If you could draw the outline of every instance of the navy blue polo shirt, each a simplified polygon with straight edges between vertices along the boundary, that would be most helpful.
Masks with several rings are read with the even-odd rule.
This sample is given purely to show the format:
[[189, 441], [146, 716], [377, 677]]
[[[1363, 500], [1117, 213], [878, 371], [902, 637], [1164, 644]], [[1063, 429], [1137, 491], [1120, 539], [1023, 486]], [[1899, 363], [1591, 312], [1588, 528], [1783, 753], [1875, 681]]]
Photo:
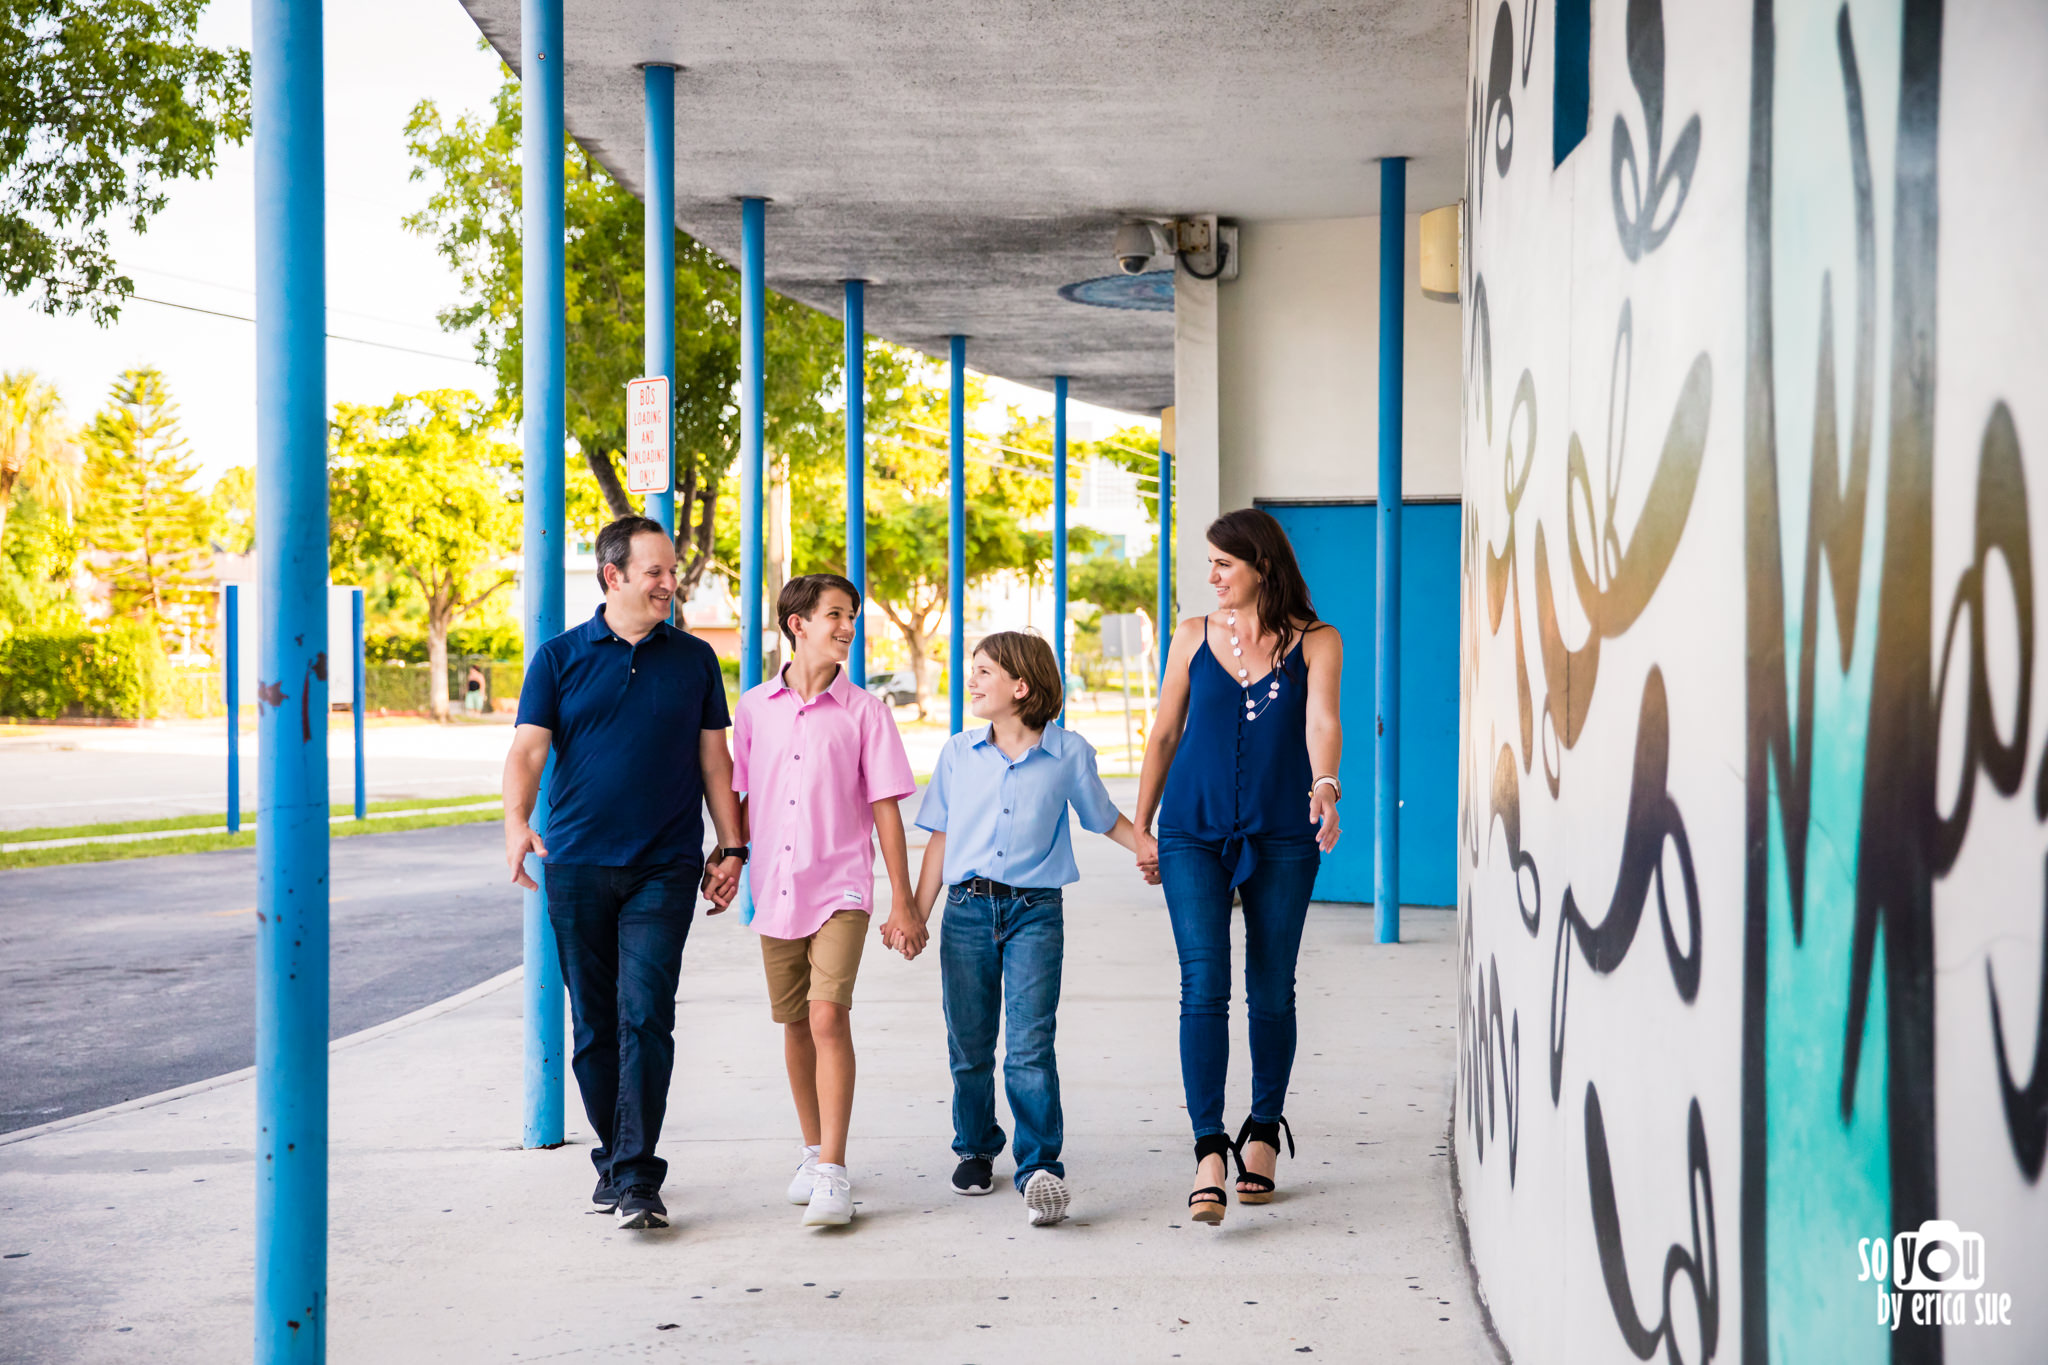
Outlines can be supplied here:
[[662, 621], [636, 644], [628, 644], [607, 625], [602, 604], [590, 620], [544, 643], [523, 678], [517, 722], [550, 730], [554, 760], [544, 838], [549, 862], [621, 867], [702, 860], [704, 788], [699, 749], [701, 730], [728, 728], [731, 723], [718, 659], [709, 644]]

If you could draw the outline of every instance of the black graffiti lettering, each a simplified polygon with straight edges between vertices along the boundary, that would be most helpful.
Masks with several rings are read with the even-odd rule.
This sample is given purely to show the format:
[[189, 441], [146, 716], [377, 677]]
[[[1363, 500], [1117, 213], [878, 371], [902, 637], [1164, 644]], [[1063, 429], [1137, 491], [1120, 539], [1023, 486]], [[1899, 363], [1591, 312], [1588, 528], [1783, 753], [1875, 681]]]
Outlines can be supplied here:
[[[1697, 1362], [1710, 1359], [1717, 1349], [1719, 1328], [1718, 1255], [1710, 1164], [1702, 1112], [1697, 1098], [1690, 1102], [1687, 1123], [1687, 1175], [1691, 1230], [1689, 1247], [1671, 1243], [1664, 1258], [1661, 1317], [1654, 1326], [1645, 1324], [1636, 1308], [1629, 1275], [1603, 1115], [1596, 1087], [1588, 1082], [1584, 1107], [1588, 1188], [1592, 1220], [1604, 1282], [1617, 1325], [1629, 1350], [1641, 1360], [1649, 1360], [1662, 1344], [1672, 1365], [1688, 1359]], [[1689, 1284], [1699, 1331], [1697, 1353], [1683, 1353], [1673, 1335], [1672, 1294], [1674, 1283], [1682, 1276]]]
[[[2002, 1103], [2010, 1141], [2021, 1168], [2030, 1184], [2039, 1180], [2048, 1148], [2048, 895], [2044, 895], [2042, 959], [2037, 984], [2037, 1007], [2032, 1069], [2024, 1086], [2016, 1084], [2011, 1069], [1997, 987], [1990, 961], [1986, 963], [1986, 980], [1995, 1054], [1998, 1066]], [[2044, 884], [2048, 884], [2048, 869], [2044, 869]]]
[[[1534, 856], [1522, 847], [1519, 792], [1512, 750], [1504, 745], [1499, 748], [1492, 779], [1489, 823], [1500, 822], [1508, 848], [1510, 866], [1514, 874], [1518, 908], [1525, 930], [1533, 937], [1539, 933], [1541, 917], [1541, 882]], [[1526, 891], [1523, 880], [1526, 875], [1528, 883]]]
[[[1973, 559], [1956, 584], [1937, 670], [1933, 717], [1937, 723], [1946, 711], [1952, 657], [1963, 618], [1968, 617], [1968, 647], [1964, 734], [1958, 786], [1949, 815], [1935, 814], [1930, 851], [1931, 871], [1938, 876], [1952, 869], [1968, 826], [1979, 769], [2002, 796], [2014, 795], [2023, 779], [2030, 717], [2034, 637], [2030, 537], [2024, 472], [2016, 432], [2006, 403], [1996, 404], [1983, 435], [1978, 466]], [[1994, 552], [2004, 559], [2013, 593], [2018, 635], [2017, 704], [2010, 739], [1998, 736], [1986, 654], [1986, 570]]]
[[1614, 119], [1611, 182], [1613, 209], [1622, 249], [1631, 262], [1656, 249], [1671, 231], [1687, 197], [1701, 142], [1701, 119], [1694, 113], [1666, 153], [1662, 140], [1664, 113], [1664, 30], [1661, 0], [1629, 0], [1625, 21], [1629, 71], [1644, 111], [1646, 165], [1639, 172], [1633, 140], [1624, 117], [1618, 113]]
[[[1653, 666], [1645, 680], [1638, 727], [1633, 774], [1618, 873], [1606, 914], [1596, 927], [1584, 917], [1569, 886], [1562, 894], [1554, 959], [1550, 1017], [1550, 1078], [1553, 1103], [1560, 1099], [1569, 992], [1570, 948], [1575, 941], [1591, 970], [1604, 976], [1619, 966], [1631, 948], [1650, 892], [1655, 891], [1668, 965], [1679, 997], [1689, 1004], [1697, 997], [1702, 955], [1701, 909], [1694, 865], [1682, 815], [1667, 789], [1669, 737], [1668, 705], [1661, 671]], [[1664, 850], [1668, 840], [1676, 856], [1688, 928], [1683, 946], [1674, 932], [1664, 869]]]
[[[1460, 977], [1460, 1034], [1465, 1046], [1460, 1058], [1460, 1082], [1464, 1087], [1467, 1131], [1471, 1134], [1477, 1159], [1484, 1163], [1488, 1140], [1499, 1140], [1495, 1096], [1498, 1088], [1500, 1109], [1505, 1117], [1509, 1183], [1512, 1188], [1516, 1174], [1519, 1128], [1519, 1013], [1505, 1020], [1497, 960], [1490, 957], [1487, 976], [1479, 977], [1473, 955], [1471, 909], [1469, 895], [1465, 905]], [[1485, 1096], [1484, 1124], [1481, 1120], [1480, 1096]]]

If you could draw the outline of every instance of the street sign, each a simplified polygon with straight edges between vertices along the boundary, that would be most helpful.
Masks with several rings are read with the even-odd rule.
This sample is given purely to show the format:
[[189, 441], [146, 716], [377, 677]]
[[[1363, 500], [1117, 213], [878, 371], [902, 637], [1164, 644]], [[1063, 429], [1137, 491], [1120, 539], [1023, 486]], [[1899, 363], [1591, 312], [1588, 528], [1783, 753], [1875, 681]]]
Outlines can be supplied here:
[[1143, 658], [1150, 648], [1149, 621], [1142, 613], [1104, 614], [1099, 623], [1101, 653], [1104, 658], [1126, 660]]
[[671, 449], [671, 409], [669, 379], [665, 376], [632, 379], [627, 385], [627, 439], [626, 443], [627, 491], [633, 494], [660, 494], [670, 491], [672, 466]]

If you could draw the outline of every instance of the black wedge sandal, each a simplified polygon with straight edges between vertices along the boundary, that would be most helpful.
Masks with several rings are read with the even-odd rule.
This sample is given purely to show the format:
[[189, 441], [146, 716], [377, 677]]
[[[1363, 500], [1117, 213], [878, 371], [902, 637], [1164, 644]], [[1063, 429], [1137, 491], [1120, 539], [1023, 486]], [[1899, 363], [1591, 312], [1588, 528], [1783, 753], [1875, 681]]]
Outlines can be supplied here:
[[[1227, 1208], [1227, 1193], [1222, 1187], [1212, 1185], [1196, 1189], [1189, 1195], [1188, 1204], [1191, 1218], [1195, 1221], [1212, 1225], [1220, 1223], [1224, 1219]], [[1210, 1155], [1234, 1155], [1235, 1148], [1229, 1139], [1221, 1134], [1211, 1134], [1196, 1138], [1195, 1153], [1198, 1165]]]
[[1272, 1179], [1250, 1170], [1245, 1165], [1243, 1151], [1246, 1144], [1253, 1141], [1262, 1142], [1275, 1150], [1277, 1164], [1282, 1129], [1286, 1132], [1287, 1154], [1291, 1159], [1295, 1154], [1294, 1140], [1287, 1120], [1283, 1116], [1276, 1121], [1263, 1123], [1247, 1117], [1231, 1149], [1238, 1167], [1238, 1200], [1241, 1204], [1262, 1205], [1272, 1201], [1276, 1186]]

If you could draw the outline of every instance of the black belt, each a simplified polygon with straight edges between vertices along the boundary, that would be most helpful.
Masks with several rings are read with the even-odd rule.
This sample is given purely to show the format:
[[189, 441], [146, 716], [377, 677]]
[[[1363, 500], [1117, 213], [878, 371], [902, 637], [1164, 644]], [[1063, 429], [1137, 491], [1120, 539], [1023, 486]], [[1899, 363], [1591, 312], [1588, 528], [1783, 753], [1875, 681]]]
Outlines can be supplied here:
[[1021, 896], [1034, 888], [1017, 887], [984, 877], [971, 877], [956, 885], [965, 889], [968, 894], [987, 896]]

